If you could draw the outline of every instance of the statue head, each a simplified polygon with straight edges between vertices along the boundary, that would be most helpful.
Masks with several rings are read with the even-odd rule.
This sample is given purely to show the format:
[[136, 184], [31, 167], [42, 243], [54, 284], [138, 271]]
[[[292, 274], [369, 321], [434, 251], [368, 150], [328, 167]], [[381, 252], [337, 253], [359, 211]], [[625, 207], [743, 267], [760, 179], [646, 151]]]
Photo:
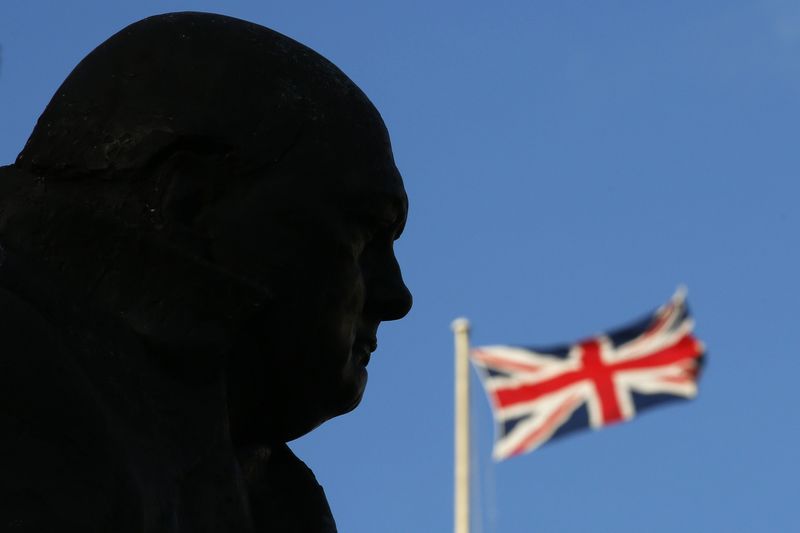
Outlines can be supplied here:
[[371, 351], [375, 350], [379, 323], [404, 317], [412, 304], [392, 248], [406, 221], [407, 199], [382, 120], [372, 104], [346, 75], [314, 51], [267, 28], [229, 17], [199, 13], [178, 13], [151, 17], [121, 30], [87, 56], [58, 89], [14, 165], [22, 177], [5, 199], [0, 216], [0, 240], [11, 248], [60, 270], [91, 304], [117, 317], [179, 375], [218, 357], [226, 380], [232, 437], [240, 444], [290, 440], [355, 407], [363, 394]]

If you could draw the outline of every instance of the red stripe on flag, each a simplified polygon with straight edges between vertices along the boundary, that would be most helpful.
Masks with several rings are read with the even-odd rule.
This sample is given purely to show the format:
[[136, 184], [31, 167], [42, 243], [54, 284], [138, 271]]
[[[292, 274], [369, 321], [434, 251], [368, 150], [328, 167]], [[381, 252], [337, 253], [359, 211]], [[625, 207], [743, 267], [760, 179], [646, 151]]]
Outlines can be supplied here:
[[587, 378], [582, 369], [573, 371], [566, 372], [555, 377], [538, 383], [521, 385], [517, 387], [499, 389], [495, 391], [495, 398], [498, 407], [507, 407], [519, 403], [532, 401], [562, 389]]
[[660, 351], [647, 355], [633, 359], [627, 360], [611, 365], [614, 371], [620, 371], [650, 368], [664, 366], [699, 357], [702, 353], [702, 348], [697, 340], [691, 335], [685, 335], [676, 343]]
[[620, 421], [623, 417], [616, 393], [616, 389], [613, 382], [613, 371], [611, 367], [603, 362], [600, 352], [600, 343], [595, 340], [591, 340], [580, 344], [582, 351], [582, 363], [586, 378], [590, 380], [595, 388], [602, 412], [602, 420], [605, 425]]

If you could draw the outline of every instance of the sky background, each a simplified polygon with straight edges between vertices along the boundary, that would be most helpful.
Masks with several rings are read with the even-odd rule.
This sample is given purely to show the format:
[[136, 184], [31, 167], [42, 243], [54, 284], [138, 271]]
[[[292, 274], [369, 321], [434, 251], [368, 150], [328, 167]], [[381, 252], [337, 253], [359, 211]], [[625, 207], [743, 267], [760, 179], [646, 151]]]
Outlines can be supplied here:
[[343, 69], [371, 97], [386, 121], [410, 199], [409, 222], [396, 250], [416, 303], [406, 320], [381, 326], [380, 347], [370, 363], [370, 382], [361, 407], [291, 444], [324, 485], [341, 533], [452, 531], [452, 318], [463, 315], [472, 319], [475, 344], [515, 343], [541, 345], [570, 341], [634, 319], [666, 301], [680, 282], [687, 285], [699, 335], [710, 352], [698, 400], [651, 411], [630, 423], [566, 438], [530, 454], [495, 465], [489, 460], [493, 429], [486, 401], [473, 374], [476, 463], [481, 466], [473, 523], [476, 532], [800, 532], [797, 389], [800, 372], [798, 214], [800, 154], [800, 3], [777, 1], [458, 1], [82, 1], [0, 0], [0, 165], [13, 162], [55, 89], [83, 56], [125, 25], [155, 13], [183, 10], [215, 11], [265, 25], [309, 45]]

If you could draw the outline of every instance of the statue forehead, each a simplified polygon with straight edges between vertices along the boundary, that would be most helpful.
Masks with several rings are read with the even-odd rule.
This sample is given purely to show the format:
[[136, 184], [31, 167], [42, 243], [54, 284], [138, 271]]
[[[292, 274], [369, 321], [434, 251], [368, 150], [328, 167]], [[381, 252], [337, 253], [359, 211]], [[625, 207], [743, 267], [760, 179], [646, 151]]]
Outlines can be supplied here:
[[[316, 206], [326, 205], [344, 212], [370, 212], [390, 209], [398, 218], [404, 218], [408, 208], [408, 200], [401, 174], [396, 167], [390, 152], [377, 151], [365, 161], [361, 161], [357, 154], [344, 153], [334, 161], [327, 160], [324, 155], [315, 158], [313, 151], [301, 151], [292, 157], [305, 159], [307, 163], [289, 161], [285, 167], [265, 174], [256, 173], [251, 176], [251, 186], [240, 189], [240, 196], [232, 200], [259, 203], [266, 198], [289, 209], [309, 202]], [[250, 198], [244, 200], [241, 195]]]

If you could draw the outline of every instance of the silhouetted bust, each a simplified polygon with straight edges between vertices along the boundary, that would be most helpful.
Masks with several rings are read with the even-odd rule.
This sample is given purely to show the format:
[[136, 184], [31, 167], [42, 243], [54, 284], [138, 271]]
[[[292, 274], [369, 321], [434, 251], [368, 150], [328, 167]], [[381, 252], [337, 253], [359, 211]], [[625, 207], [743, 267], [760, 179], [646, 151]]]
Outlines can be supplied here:
[[368, 99], [339, 69], [307, 47], [264, 27], [219, 15], [182, 13], [150, 17], [120, 31], [86, 57], [59, 88], [15, 163], [0, 172], [0, 531], [164, 532], [335, 531], [324, 494], [311, 473], [284, 444], [355, 408], [362, 396], [379, 323], [404, 317], [412, 303], [392, 250], [406, 220], [407, 200], [382, 120]]

